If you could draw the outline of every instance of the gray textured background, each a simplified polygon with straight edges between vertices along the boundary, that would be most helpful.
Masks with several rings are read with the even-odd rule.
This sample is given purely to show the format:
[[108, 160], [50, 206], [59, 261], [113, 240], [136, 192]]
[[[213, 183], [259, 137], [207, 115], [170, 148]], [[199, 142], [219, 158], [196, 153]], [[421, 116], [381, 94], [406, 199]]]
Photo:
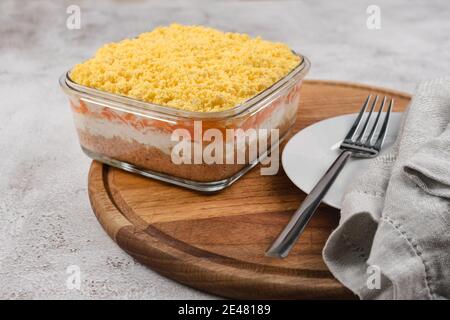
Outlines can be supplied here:
[[[161, 277], [133, 260], [118, 248], [101, 229], [89, 206], [86, 183], [89, 161], [79, 148], [68, 104], [57, 84], [58, 76], [75, 64], [89, 57], [96, 48], [107, 42], [134, 36], [155, 26], [172, 22], [209, 25], [223, 30], [243, 32], [286, 43], [311, 59], [313, 65], [309, 78], [332, 79], [362, 82], [412, 92], [419, 81], [449, 74], [450, 62], [450, 4], [448, 0], [414, 1], [345, 0], [341, 1], [185, 1], [19, 1], [1, 0], [0, 5], [0, 248], [0, 299], [25, 298], [148, 298], [207, 298], [211, 297]], [[66, 24], [68, 4], [78, 4], [82, 10], [81, 30], [67, 30]], [[371, 3], [381, 7], [381, 30], [368, 30], [366, 26], [366, 9]], [[81, 269], [82, 281], [80, 290], [69, 290], [66, 286], [66, 267], [77, 264]]]

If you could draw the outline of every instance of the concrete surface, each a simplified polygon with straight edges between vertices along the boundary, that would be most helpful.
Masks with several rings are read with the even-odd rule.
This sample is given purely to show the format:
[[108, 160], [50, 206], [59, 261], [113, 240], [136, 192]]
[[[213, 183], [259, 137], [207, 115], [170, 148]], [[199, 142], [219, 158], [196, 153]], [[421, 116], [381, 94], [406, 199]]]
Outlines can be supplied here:
[[[58, 77], [76, 63], [87, 58], [103, 43], [133, 36], [156, 26], [172, 22], [209, 25], [223, 30], [244, 32], [287, 43], [294, 49], [308, 56], [313, 65], [309, 78], [332, 79], [362, 82], [412, 92], [419, 80], [448, 75], [450, 68], [450, 6], [447, 1], [374, 1], [356, 0], [334, 1], [175, 1], [21, 1], [1, 0], [0, 8], [0, 152], [0, 299], [44, 298], [57, 299], [97, 298], [194, 299], [211, 297], [162, 277], [136, 262], [118, 248], [103, 231], [93, 215], [88, 201], [86, 180], [90, 161], [79, 148], [68, 104], [57, 83]], [[66, 8], [73, 3], [81, 8], [81, 30], [69, 30], [66, 26]], [[381, 30], [369, 30], [366, 26], [367, 6], [377, 4], [381, 10]], [[80, 290], [66, 287], [71, 264], [79, 267], [81, 276]]]

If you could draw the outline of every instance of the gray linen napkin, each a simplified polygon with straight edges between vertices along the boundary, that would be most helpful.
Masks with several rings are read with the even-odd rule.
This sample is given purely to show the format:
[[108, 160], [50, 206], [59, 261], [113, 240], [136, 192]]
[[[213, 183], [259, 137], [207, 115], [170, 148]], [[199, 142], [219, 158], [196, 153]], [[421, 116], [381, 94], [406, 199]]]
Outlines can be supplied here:
[[421, 83], [403, 117], [400, 133], [394, 145], [376, 158], [368, 160], [368, 169], [353, 182], [343, 199], [340, 224], [330, 236], [323, 250], [324, 260], [335, 277], [362, 299], [450, 299], [450, 77]]

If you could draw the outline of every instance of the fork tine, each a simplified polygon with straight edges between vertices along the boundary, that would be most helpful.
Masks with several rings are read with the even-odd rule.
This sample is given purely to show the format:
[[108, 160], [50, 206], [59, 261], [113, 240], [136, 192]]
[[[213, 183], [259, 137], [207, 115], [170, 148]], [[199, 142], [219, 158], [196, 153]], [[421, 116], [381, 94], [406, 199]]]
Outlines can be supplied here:
[[374, 145], [374, 148], [378, 150], [380, 150], [384, 141], [386, 134], [391, 111], [394, 105], [394, 99], [391, 98], [388, 109], [386, 113], [382, 127], [380, 131], [377, 139]]
[[362, 118], [367, 107], [371, 98], [371, 95], [369, 94], [359, 113], [352, 126], [347, 134], [345, 138], [345, 140], [352, 140], [354, 135], [359, 127], [361, 122], [362, 122]]
[[356, 140], [356, 142], [362, 142], [362, 140], [366, 132], [371, 116], [376, 105], [378, 100], [378, 95], [376, 95], [374, 100], [370, 108], [364, 124], [358, 137]]
[[382, 111], [384, 108], [387, 98], [385, 95], [384, 97], [376, 117], [375, 121], [371, 130], [367, 138], [366, 143], [368, 145], [370, 145], [371, 142], [378, 126], [378, 124]]

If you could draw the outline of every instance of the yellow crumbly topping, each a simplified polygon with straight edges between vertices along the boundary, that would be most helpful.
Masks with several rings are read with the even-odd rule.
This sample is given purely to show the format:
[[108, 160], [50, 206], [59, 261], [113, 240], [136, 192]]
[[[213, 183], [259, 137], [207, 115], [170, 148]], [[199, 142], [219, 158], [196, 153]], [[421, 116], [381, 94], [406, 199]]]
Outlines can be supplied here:
[[272, 85], [298, 65], [300, 58], [292, 53], [286, 45], [267, 41], [257, 38], [251, 38], [246, 34], [226, 33], [210, 28], [199, 26], [185, 26], [173, 24], [167, 27], [159, 27], [150, 32], [144, 33], [133, 39], [126, 39], [117, 43], [108, 44], [99, 49], [93, 58], [75, 66], [70, 74], [71, 79], [77, 83], [108, 92], [134, 98], [139, 100], [186, 110], [208, 112], [225, 110], [236, 106]]

